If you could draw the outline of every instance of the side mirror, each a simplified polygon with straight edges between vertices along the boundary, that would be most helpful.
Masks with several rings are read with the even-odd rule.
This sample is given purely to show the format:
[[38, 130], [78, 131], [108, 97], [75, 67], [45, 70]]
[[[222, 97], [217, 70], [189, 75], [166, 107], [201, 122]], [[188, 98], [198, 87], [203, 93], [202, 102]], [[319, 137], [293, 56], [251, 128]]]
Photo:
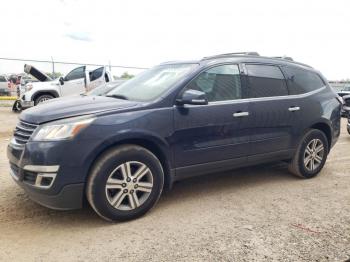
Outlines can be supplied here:
[[59, 83], [62, 85], [64, 85], [64, 78], [62, 77], [59, 78]]
[[177, 104], [180, 105], [190, 104], [191, 105], [204, 105], [208, 104], [208, 101], [205, 93], [203, 92], [191, 89], [187, 89], [181, 96], [181, 97], [176, 100]]

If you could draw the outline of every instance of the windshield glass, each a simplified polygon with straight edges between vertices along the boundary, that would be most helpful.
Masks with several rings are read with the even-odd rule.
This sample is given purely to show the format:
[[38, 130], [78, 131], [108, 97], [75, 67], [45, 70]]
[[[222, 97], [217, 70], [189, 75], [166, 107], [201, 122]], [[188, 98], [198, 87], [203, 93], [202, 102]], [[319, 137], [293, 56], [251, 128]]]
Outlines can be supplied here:
[[184, 76], [193, 70], [199, 64], [172, 64], [170, 65], [160, 65], [150, 69], [140, 74], [124, 83], [117, 88], [109, 92], [106, 96], [124, 97], [125, 99], [137, 101], [150, 101], [155, 99], [166, 91]]
[[108, 92], [122, 84], [122, 83], [126, 81], [127, 80], [118, 80], [120, 81], [116, 81], [109, 83], [104, 84], [89, 91], [84, 94], [89, 95], [102, 96], [104, 95], [108, 93]]

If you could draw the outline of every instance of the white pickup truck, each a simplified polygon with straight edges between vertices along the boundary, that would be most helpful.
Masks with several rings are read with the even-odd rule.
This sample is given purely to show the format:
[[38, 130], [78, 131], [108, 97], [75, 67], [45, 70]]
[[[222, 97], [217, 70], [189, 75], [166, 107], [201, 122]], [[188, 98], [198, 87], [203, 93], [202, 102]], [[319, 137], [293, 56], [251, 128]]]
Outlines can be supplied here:
[[86, 70], [86, 66], [81, 66], [70, 71], [66, 76], [53, 80], [51, 78], [34, 67], [26, 64], [24, 67], [24, 71], [29, 74], [30, 74], [40, 81], [40, 82], [29, 83], [25, 85], [24, 92], [20, 94], [19, 104], [22, 109], [37, 105], [42, 102], [54, 98], [79, 94], [82, 94], [108, 82], [112, 81], [112, 74], [104, 67], [100, 67], [92, 71]]

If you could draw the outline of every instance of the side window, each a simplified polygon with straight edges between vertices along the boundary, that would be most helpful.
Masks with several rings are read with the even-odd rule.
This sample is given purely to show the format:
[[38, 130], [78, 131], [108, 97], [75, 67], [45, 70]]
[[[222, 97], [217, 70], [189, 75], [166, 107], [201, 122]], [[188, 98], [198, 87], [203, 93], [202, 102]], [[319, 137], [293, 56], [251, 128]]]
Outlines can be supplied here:
[[85, 76], [85, 66], [83, 66], [72, 70], [71, 72], [66, 75], [65, 80], [65, 81], [69, 81], [77, 79], [84, 78]]
[[201, 91], [206, 93], [209, 102], [218, 101], [233, 100], [242, 98], [241, 89], [241, 83], [239, 70], [238, 65], [222, 65], [207, 70], [203, 72], [189, 83], [189, 85], [185, 88]]
[[103, 73], [104, 69], [104, 67], [101, 67], [95, 70], [90, 73], [90, 81], [93, 81], [101, 77]]
[[264, 65], [260, 65], [246, 64], [247, 73], [248, 73], [249, 96], [253, 98], [264, 97], [283, 96], [288, 95], [288, 91], [285, 79], [281, 71], [278, 66]]
[[4, 76], [0, 76], [0, 82], [7, 82]]
[[321, 78], [320, 77], [320, 76], [313, 72], [293, 67], [287, 66], [282, 69], [286, 72], [287, 76], [289, 91], [291, 95], [300, 94], [306, 93], [320, 88], [324, 86], [325, 84]]

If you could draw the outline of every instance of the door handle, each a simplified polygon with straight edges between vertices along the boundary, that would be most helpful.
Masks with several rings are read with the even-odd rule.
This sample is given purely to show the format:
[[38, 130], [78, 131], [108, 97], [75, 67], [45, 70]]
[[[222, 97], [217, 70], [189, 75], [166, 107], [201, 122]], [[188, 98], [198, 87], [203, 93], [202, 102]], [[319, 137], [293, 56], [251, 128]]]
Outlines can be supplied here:
[[300, 107], [296, 106], [292, 107], [288, 107], [290, 108], [288, 109], [290, 112], [299, 111], [300, 109]]
[[233, 113], [233, 117], [240, 117], [249, 116], [249, 112], [235, 112], [237, 113]]

